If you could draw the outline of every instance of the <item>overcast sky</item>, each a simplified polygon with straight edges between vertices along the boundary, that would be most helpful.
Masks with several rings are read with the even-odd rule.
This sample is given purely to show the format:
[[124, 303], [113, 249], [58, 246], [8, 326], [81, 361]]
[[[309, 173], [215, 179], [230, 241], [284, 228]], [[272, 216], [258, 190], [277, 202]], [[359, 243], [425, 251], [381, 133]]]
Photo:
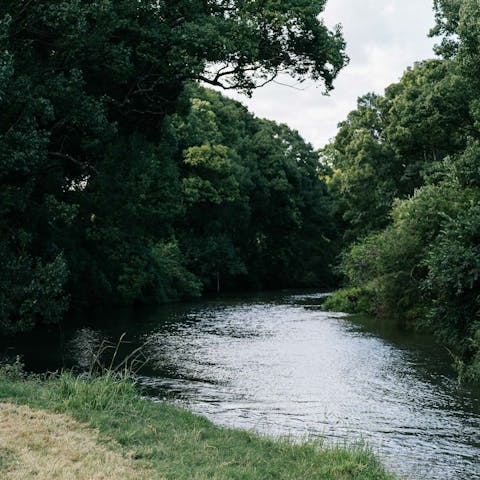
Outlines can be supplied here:
[[324, 17], [329, 27], [341, 22], [346, 41], [350, 63], [342, 72], [335, 82], [335, 88], [328, 97], [322, 96], [321, 90], [311, 83], [302, 85], [302, 91], [275, 84], [271, 84], [256, 91], [251, 99], [236, 93], [228, 93], [228, 95], [241, 101], [258, 116], [275, 120], [286, 124], [300, 132], [302, 136], [316, 147], [324, 146], [335, 135], [338, 122], [342, 121], [350, 111], [356, 108], [356, 98], [370, 91], [383, 93], [385, 87], [399, 79], [405, 69], [416, 61], [433, 57], [432, 45], [436, 42], [426, 37], [434, 22], [431, 0], [328, 0]]

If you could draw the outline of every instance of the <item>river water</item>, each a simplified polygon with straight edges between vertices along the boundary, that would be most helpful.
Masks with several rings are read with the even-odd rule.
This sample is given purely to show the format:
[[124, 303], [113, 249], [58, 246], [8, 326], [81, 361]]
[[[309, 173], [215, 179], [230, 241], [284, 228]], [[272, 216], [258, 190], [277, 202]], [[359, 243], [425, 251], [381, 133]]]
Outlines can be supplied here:
[[250, 429], [271, 435], [288, 435], [299, 439], [324, 437], [330, 442], [367, 442], [391, 470], [406, 479], [429, 480], [480, 480], [480, 388], [458, 386], [448, 353], [433, 342], [429, 336], [406, 332], [391, 322], [352, 317], [339, 313], [323, 312], [319, 306], [324, 295], [315, 293], [296, 294], [285, 292], [253, 296], [225, 297], [194, 303], [173, 305], [152, 309], [136, 309], [102, 313], [100, 329], [98, 315], [79, 325], [21, 339], [1, 340], [0, 351], [21, 352], [28, 367], [34, 370], [56, 369], [62, 366], [84, 366], [89, 362], [88, 353], [96, 350], [104, 337], [114, 342], [124, 332], [129, 343], [122, 347], [122, 355], [142, 344], [149, 361], [138, 376], [146, 394], [158, 401], [173, 401], [222, 425]]

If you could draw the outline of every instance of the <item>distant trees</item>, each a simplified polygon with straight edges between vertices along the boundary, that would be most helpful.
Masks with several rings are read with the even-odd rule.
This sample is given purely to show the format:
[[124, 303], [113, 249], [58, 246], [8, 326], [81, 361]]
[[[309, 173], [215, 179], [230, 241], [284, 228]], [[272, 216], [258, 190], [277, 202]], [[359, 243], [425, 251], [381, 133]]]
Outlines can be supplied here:
[[177, 116], [174, 121], [179, 127], [182, 150], [182, 177], [185, 213], [177, 230], [182, 249], [186, 253], [191, 270], [212, 290], [227, 287], [282, 287], [290, 285], [306, 285], [326, 283], [331, 278], [327, 266], [333, 250], [328, 240], [335, 231], [325, 184], [320, 178], [318, 158], [312, 147], [306, 144], [296, 132], [270, 121], [256, 119], [240, 105], [214, 92], [191, 86], [187, 93], [192, 105], [186, 117]]
[[389, 213], [396, 198], [406, 198], [424, 183], [426, 177], [445, 156], [462, 151], [470, 137], [476, 134], [470, 109], [473, 93], [469, 81], [459, 73], [455, 63], [447, 60], [430, 60], [418, 64], [406, 71], [400, 82], [389, 86], [384, 97], [370, 94], [359, 99], [358, 106], [340, 126], [339, 132], [332, 143], [323, 151], [323, 160], [332, 166], [331, 190], [338, 200], [338, 211], [345, 223], [344, 237], [347, 242], [354, 240], [372, 231], [385, 227], [389, 222]]

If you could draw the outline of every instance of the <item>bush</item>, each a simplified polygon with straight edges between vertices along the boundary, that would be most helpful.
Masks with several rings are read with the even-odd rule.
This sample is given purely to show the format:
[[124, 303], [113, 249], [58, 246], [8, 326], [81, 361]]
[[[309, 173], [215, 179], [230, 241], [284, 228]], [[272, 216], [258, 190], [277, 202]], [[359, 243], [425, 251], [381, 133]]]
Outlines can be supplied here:
[[410, 199], [397, 202], [392, 212], [393, 223], [381, 232], [371, 234], [355, 244], [344, 254], [340, 270], [346, 278], [349, 287], [368, 292], [365, 312], [375, 311], [380, 314], [416, 321], [421, 321], [425, 311], [429, 309], [431, 298], [422, 286], [428, 274], [428, 266], [424, 263], [432, 243], [438, 235], [447, 219], [458, 215], [468, 199], [469, 192], [446, 184], [424, 186]]
[[[464, 361], [480, 364], [480, 208], [480, 204], [476, 203], [469, 206], [456, 217], [449, 220], [434, 243], [425, 261], [428, 271], [428, 276], [423, 286], [433, 300], [432, 308], [429, 314], [429, 324], [441, 341], [449, 346]], [[464, 367], [460, 367], [462, 374], [466, 371]]]
[[354, 287], [341, 289], [329, 296], [323, 304], [323, 308], [326, 310], [343, 312], [348, 313], [374, 313], [376, 303], [375, 292], [367, 287], [361, 288]]

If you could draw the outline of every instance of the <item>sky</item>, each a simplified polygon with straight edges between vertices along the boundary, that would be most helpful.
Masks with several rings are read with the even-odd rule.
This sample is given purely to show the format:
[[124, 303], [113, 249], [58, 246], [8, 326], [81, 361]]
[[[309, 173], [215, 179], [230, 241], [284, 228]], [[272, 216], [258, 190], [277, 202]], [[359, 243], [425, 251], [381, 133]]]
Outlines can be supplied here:
[[356, 108], [357, 98], [369, 92], [383, 93], [386, 86], [399, 80], [404, 70], [415, 62], [434, 57], [432, 48], [435, 41], [427, 37], [428, 32], [435, 22], [432, 9], [433, 0], [328, 0], [324, 18], [327, 25], [332, 27], [338, 23], [342, 24], [350, 62], [342, 71], [334, 84], [335, 88], [328, 96], [322, 95], [321, 89], [312, 82], [305, 82], [299, 90], [276, 84], [270, 84], [256, 91], [251, 98], [230, 91], [226, 95], [241, 101], [257, 116], [285, 123], [297, 131], [317, 148], [324, 146], [336, 133], [338, 123], [346, 118], [347, 114]]

